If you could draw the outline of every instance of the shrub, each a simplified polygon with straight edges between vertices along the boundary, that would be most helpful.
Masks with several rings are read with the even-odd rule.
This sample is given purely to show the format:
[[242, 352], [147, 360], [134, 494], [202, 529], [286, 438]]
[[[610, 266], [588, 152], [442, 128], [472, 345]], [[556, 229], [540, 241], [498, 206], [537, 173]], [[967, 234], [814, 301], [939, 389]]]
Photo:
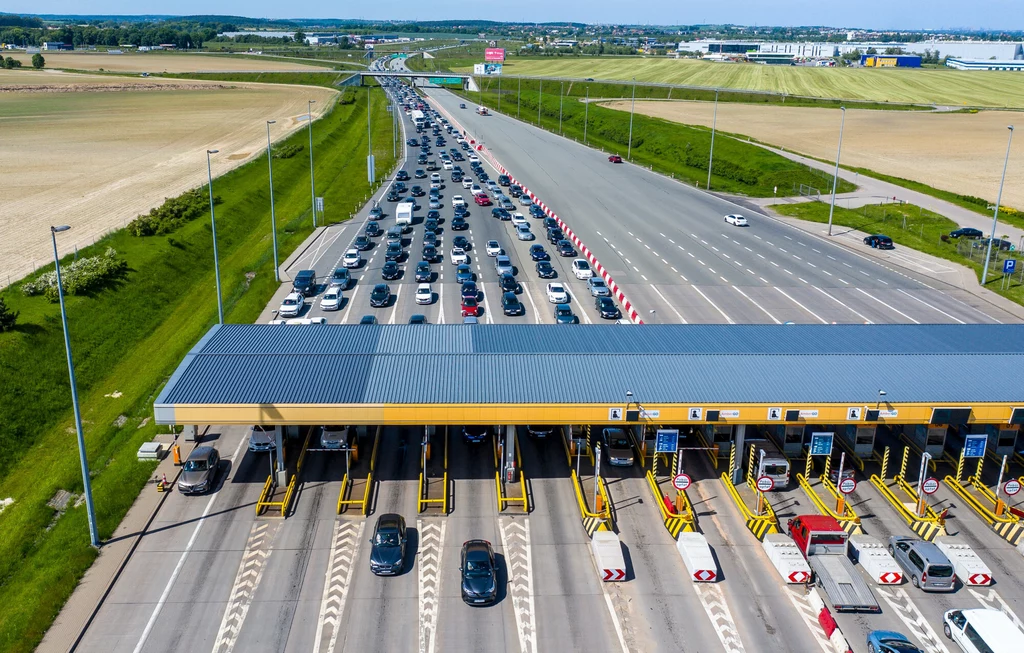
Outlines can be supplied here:
[[[117, 258], [116, 250], [108, 248], [103, 254], [80, 259], [62, 268], [62, 279], [65, 293], [72, 295], [81, 295], [100, 290], [110, 282], [124, 278], [128, 270], [127, 263], [122, 259]], [[57, 278], [56, 271], [44, 273], [35, 279], [22, 284], [22, 290], [25, 295], [30, 296], [42, 294], [51, 302], [58, 302]]]
[[304, 149], [304, 145], [300, 143], [291, 143], [283, 145], [272, 147], [272, 154], [274, 159], [288, 159], [293, 157]]
[[0, 296], [0, 333], [13, 330], [20, 312], [10, 310], [6, 305], [4, 299]]
[[[204, 186], [187, 192], [180, 196], [168, 199], [162, 205], [151, 210], [148, 215], [141, 215], [127, 225], [127, 231], [133, 235], [140, 237], [167, 234], [202, 215], [208, 209], [209, 194]], [[214, 196], [214, 204], [220, 203], [220, 197]]]

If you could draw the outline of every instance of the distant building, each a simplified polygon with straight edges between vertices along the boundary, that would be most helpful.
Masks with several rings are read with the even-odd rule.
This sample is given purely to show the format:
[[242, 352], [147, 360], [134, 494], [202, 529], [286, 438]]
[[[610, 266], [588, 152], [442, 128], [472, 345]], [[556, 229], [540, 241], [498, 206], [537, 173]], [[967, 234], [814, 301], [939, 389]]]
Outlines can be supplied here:
[[1024, 72], [1024, 60], [1020, 59], [1012, 60], [985, 60], [967, 59], [949, 58], [946, 62], [946, 66], [960, 70], [977, 70], [1000, 71], [1020, 71]]
[[892, 55], [881, 54], [877, 55], [862, 55], [860, 61], [861, 65], [867, 67], [901, 67], [920, 68], [922, 60], [921, 55]]
[[701, 39], [688, 42], [680, 42], [676, 48], [681, 51], [690, 51], [708, 54], [745, 54], [749, 52], [790, 54], [802, 59], [834, 58], [856, 51], [864, 55], [870, 48], [879, 53], [891, 48], [899, 49], [901, 54], [924, 55], [927, 51], [938, 56], [980, 60], [994, 58], [998, 60], [1024, 60], [1024, 43], [1009, 41], [977, 41], [931, 40], [908, 43], [890, 42], [849, 41], [839, 43], [821, 42], [782, 42], [751, 39], [740, 40]]
[[47, 51], [69, 50], [73, 49], [73, 45], [66, 45], [60, 42], [44, 42], [41, 47], [42, 50]]

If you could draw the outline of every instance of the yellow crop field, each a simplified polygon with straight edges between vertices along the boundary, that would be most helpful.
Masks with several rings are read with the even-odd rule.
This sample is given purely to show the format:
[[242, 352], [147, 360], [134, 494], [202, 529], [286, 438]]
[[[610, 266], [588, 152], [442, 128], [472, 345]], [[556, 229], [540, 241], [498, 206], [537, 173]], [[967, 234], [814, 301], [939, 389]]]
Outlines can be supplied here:
[[[78, 70], [87, 71], [170, 73], [195, 72], [237, 72], [256, 71], [263, 72], [332, 70], [329, 66], [319, 66], [313, 63], [307, 63], [213, 54], [158, 52], [128, 53], [119, 55], [102, 53], [48, 51], [40, 53], [44, 56], [46, 68]], [[31, 66], [31, 55], [21, 52], [6, 55], [22, 61], [23, 66]]]

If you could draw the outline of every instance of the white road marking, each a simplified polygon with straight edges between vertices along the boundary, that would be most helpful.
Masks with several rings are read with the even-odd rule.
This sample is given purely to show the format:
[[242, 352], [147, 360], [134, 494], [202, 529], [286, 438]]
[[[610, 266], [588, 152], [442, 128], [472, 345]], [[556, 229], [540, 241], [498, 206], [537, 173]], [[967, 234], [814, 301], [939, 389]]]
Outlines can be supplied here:
[[847, 285], [850, 283], [841, 278], [838, 278], [839, 281]]
[[817, 249], [813, 248], [810, 249], [815, 252], [821, 254], [821, 251]]
[[649, 280], [648, 279], [645, 275], [642, 274], [640, 275], [645, 282]]
[[668, 300], [658, 289], [654, 284], [649, 285], [653, 290], [677, 316], [682, 324], [687, 324], [687, 320], [683, 316], [675, 307], [673, 303]]
[[965, 324], [967, 323], [929, 303], [901, 289], [897, 288], [897, 291], [909, 297], [914, 300], [927, 306], [949, 318], [961, 324]]
[[735, 322], [720, 308], [711, 301], [698, 287], [694, 285], [693, 289], [705, 299], [714, 308], [726, 319], [729, 324], [735, 324]]
[[879, 278], [876, 278], [876, 280], [885, 285], [889, 285], [890, 284], [886, 281]]
[[721, 276], [718, 277], [725, 283], [728, 283], [728, 280], [725, 278]]
[[637, 267], [636, 266], [632, 266], [635, 272], [639, 273], [639, 271]]
[[698, 259], [697, 258], [697, 262], [701, 264], [702, 265], [706, 265], [702, 260]]
[[984, 591], [969, 587], [968, 590], [985, 608], [1000, 610], [1006, 614], [1021, 630], [1024, 630], [1024, 624], [1010, 608], [1006, 601], [1000, 596], [996, 590], [988, 588]]
[[744, 246], [744, 250], [745, 249], [748, 251], [752, 252], [754, 251], [750, 248], [746, 246]]
[[760, 239], [758, 240], [763, 240], [763, 238], [758, 235], [754, 234], [755, 238]]
[[876, 302], [883, 305], [907, 319], [915, 324], [920, 324], [920, 322], [912, 318], [908, 315], [897, 309], [891, 305], [877, 298], [860, 288], [856, 288], [857, 291]]
[[442, 283], [439, 274], [438, 291], [439, 324], [445, 324], [443, 298], [443, 292], [444, 284]]
[[766, 260], [765, 256], [763, 254], [757, 253], [757, 256], [763, 260]]
[[783, 269], [784, 272], [790, 275], [794, 275], [793, 274], [790, 270], [786, 269]]
[[771, 265], [772, 265], [776, 267], [780, 267], [776, 262], [772, 261], [770, 261]]
[[862, 319], [866, 323], [873, 323], [873, 321], [832, 295], [821, 288], [816, 286], [811, 286], [816, 290], [849, 310]]
[[888, 588], [879, 586], [874, 589], [885, 601], [916, 638], [923, 644], [929, 653], [949, 653], [942, 641], [903, 588]]
[[[144, 646], [177, 578], [183, 567], [186, 559], [193, 546], [218, 494], [214, 493], [210, 497], [198, 522], [163, 591], [132, 653], [140, 653]], [[242, 437], [231, 458], [232, 461], [238, 461], [238, 456], [243, 444], [247, 443], [247, 438]], [[237, 465], [233, 468], [237, 470]]]
[[809, 283], [806, 280], [801, 277], [797, 277], [800, 281], [806, 284], [807, 283]]
[[529, 517], [514, 518], [502, 515], [499, 519], [499, 528], [509, 576], [509, 590], [512, 600], [521, 651], [525, 653], [534, 653], [536, 649], [536, 627], [534, 614], [534, 594], [532, 580], [533, 576], [529, 522]]
[[767, 280], [762, 277], [759, 276], [758, 278], [763, 282], [767, 284], [768, 283]]
[[266, 562], [272, 552], [272, 544], [280, 523], [263, 521], [254, 523], [245, 547], [215, 639], [212, 653], [230, 653], [234, 648], [266, 566]]
[[440, 571], [441, 554], [445, 539], [446, 524], [445, 520], [431, 520], [417, 519], [417, 526], [420, 540], [419, 545], [419, 619], [420, 630], [419, 635], [419, 653], [434, 653], [436, 641], [437, 623], [441, 582]]
[[763, 312], [777, 324], [781, 324], [781, 321], [776, 318], [768, 311], [745, 293], [738, 287], [733, 284], [732, 288], [753, 304], [759, 309]]
[[729, 608], [723, 591], [720, 585], [715, 583], [694, 583], [693, 587], [724, 648], [727, 653], [744, 653], [744, 648], [733, 617]]
[[775, 287], [776, 290], [802, 309], [817, 319], [824, 324], [827, 324], [828, 322], [816, 314], [780, 288]]
[[824, 636], [824, 632], [818, 621], [818, 615], [805, 596], [797, 593], [797, 590], [787, 587], [784, 591], [791, 601], [810, 632], [813, 638], [821, 648], [824, 653], [836, 653], [830, 640]]
[[717, 274], [717, 272], [712, 268], [708, 267], [709, 272], [713, 274]]
[[807, 265], [813, 268], [818, 268], [812, 263], [808, 262]]
[[833, 256], [829, 255], [825, 255], [828, 256], [826, 257], [832, 260], [838, 260]]
[[542, 324], [541, 315], [538, 309], [531, 292], [530, 293], [528, 287], [524, 286], [524, 293], [529, 301], [533, 309], [533, 313], [536, 324]]
[[401, 291], [404, 284], [398, 284], [398, 289], [394, 296], [394, 304], [392, 313], [389, 320], [389, 324], [395, 324], [398, 308]]
[[663, 258], [661, 258], [661, 261], [664, 263], [662, 264], [668, 265], [668, 261]]
[[336, 520], [329, 558], [329, 567], [325, 579], [321, 608], [319, 613], [313, 653], [334, 653], [347, 598], [355, 566], [355, 559], [359, 544], [362, 540], [365, 521]]

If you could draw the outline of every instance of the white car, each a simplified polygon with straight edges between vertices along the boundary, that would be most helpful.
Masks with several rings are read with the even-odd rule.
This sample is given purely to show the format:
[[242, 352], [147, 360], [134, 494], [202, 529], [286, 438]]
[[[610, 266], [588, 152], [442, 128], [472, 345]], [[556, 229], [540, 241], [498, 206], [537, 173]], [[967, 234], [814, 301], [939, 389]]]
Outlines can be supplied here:
[[342, 298], [342, 293], [340, 288], [336, 287], [330, 287], [322, 296], [320, 303], [320, 308], [325, 311], [335, 311], [340, 309]]
[[433, 300], [433, 295], [432, 290], [429, 284], [420, 284], [417, 289], [415, 296], [415, 300], [417, 304], [431, 304]]
[[469, 177], [464, 177], [462, 183], [463, 188], [468, 189], [472, 188], [474, 184], [473, 178]]
[[548, 301], [555, 304], [566, 303], [568, 302], [568, 294], [562, 284], [556, 283], [548, 283], [546, 289]]
[[459, 247], [453, 247], [450, 254], [451, 264], [454, 265], [468, 264], [468, 257], [465, 251]]
[[344, 268], [355, 268], [359, 267], [362, 261], [362, 257], [358, 249], [353, 248], [346, 251], [344, 255], [342, 263]]
[[521, 225], [525, 225], [528, 226], [528, 222], [523, 214], [519, 212], [515, 212], [511, 214], [511, 221], [513, 226], [517, 228]]
[[489, 257], [495, 257], [502, 253], [502, 249], [499, 244], [497, 240], [488, 240], [485, 247], [486, 253]]
[[302, 311], [304, 307], [304, 296], [300, 293], [289, 293], [283, 301], [278, 311], [278, 317], [297, 317]]
[[456, 138], [456, 142], [461, 145], [462, 144], [466, 142], [465, 138], [463, 136], [459, 135]]
[[475, 153], [471, 152], [467, 157], [468, 161], [473, 162], [479, 162], [479, 158]]
[[483, 191], [481, 187], [477, 184], [472, 184], [470, 190], [472, 195], [478, 195], [482, 193], [483, 193]]
[[448, 170], [452, 170], [454, 166], [453, 162], [451, 160], [445, 159], [442, 164], [443, 169]]
[[749, 224], [747, 220], [744, 216], [737, 214], [729, 214], [724, 217], [724, 221], [735, 226], [748, 226]]
[[451, 200], [452, 206], [453, 208], [460, 207], [465, 207], [466, 203], [462, 195], [454, 195]]
[[519, 241], [533, 241], [535, 237], [528, 225], [523, 224], [516, 227], [516, 235]]
[[584, 280], [590, 279], [593, 275], [593, 271], [588, 262], [584, 259], [575, 259], [572, 263], [572, 269], [574, 274], [577, 279]]

